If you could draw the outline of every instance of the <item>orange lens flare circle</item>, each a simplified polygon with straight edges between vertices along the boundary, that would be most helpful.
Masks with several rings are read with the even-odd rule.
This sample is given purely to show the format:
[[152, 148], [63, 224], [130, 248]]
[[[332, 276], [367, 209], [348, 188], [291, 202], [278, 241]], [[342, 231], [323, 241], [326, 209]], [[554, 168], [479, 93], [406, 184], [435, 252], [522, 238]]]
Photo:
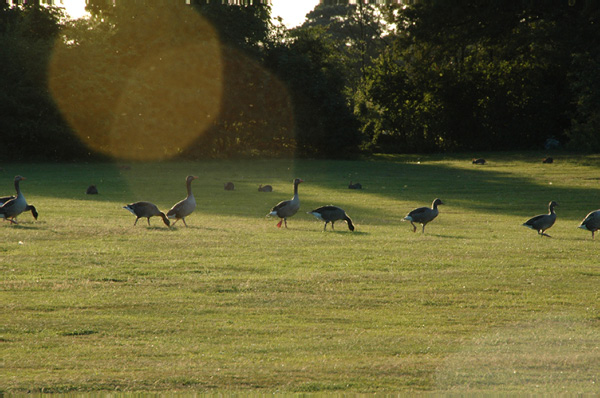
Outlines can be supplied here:
[[[177, 11], [185, 14], [185, 19], [179, 14], [160, 15], [161, 32], [154, 32], [151, 25], [137, 36], [136, 40], [156, 40], [160, 34], [160, 42], [165, 43], [155, 51], [142, 57], [130, 57], [130, 54], [115, 55], [113, 48], [101, 41], [95, 44], [84, 42], [79, 43], [57, 42], [50, 66], [49, 88], [63, 115], [83, 143], [93, 150], [120, 159], [145, 161], [166, 160], [178, 155], [210, 128], [219, 115], [223, 93], [223, 69], [222, 50], [216, 31], [206, 20], [191, 10]], [[121, 43], [118, 48], [131, 48], [134, 53], [138, 43], [133, 42], [125, 44]], [[110, 57], [115, 60], [115, 65], [105, 61]], [[132, 58], [136, 61], [132, 64], [126, 58]], [[196, 35], [187, 35], [192, 30]]]

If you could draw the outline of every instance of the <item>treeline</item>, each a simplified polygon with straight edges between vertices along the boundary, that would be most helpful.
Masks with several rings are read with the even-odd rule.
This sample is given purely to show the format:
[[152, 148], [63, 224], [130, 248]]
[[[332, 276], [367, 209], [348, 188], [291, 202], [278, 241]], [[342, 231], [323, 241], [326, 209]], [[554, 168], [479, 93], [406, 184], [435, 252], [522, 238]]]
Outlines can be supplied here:
[[436, 1], [420, 1], [410, 7], [366, 5], [320, 6], [307, 15], [306, 24], [290, 31], [271, 21], [268, 5], [231, 6], [201, 2], [191, 6], [167, 6], [163, 3], [143, 6], [100, 7], [92, 1], [88, 6], [93, 18], [68, 22], [57, 8], [0, 6], [0, 129], [3, 139], [0, 154], [1, 160], [63, 160], [111, 157], [146, 160], [156, 159], [255, 156], [351, 157], [364, 152], [415, 152], [541, 148], [549, 137], [568, 149], [600, 151], [600, 5], [595, 1]]

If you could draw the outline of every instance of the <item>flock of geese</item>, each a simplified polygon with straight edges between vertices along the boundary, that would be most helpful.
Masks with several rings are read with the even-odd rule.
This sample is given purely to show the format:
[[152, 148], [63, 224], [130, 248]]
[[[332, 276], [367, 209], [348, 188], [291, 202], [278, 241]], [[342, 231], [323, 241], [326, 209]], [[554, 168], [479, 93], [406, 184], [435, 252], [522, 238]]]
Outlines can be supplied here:
[[[151, 217], [159, 216], [167, 226], [171, 226], [171, 219], [174, 226], [180, 219], [187, 228], [186, 218], [196, 209], [196, 201], [192, 192], [192, 181], [199, 178], [191, 175], [186, 177], [187, 196], [172, 206], [166, 214], [159, 210], [157, 206], [150, 202], [142, 201], [129, 204], [123, 207], [136, 216], [134, 227], [140, 218], [146, 218], [149, 226]], [[20, 182], [27, 179], [17, 174], [14, 180], [16, 195], [12, 196], [0, 197], [0, 218], [8, 221], [12, 224], [17, 224], [17, 216], [29, 210], [37, 221], [38, 215], [37, 209], [32, 205], [28, 204], [20, 188]], [[298, 185], [304, 181], [297, 177], [293, 182], [293, 197], [289, 200], [285, 200], [277, 203], [266, 216], [275, 216], [279, 218], [278, 227], [284, 225], [287, 229], [287, 219], [295, 215], [301, 207], [298, 192]], [[351, 231], [356, 230], [351, 219], [342, 208], [328, 204], [308, 212], [324, 223], [324, 232], [329, 222], [333, 231], [335, 221], [345, 221]], [[433, 202], [431, 207], [419, 207], [409, 212], [402, 220], [410, 222], [415, 233], [417, 228], [416, 224], [421, 224], [423, 234], [427, 224], [435, 219], [439, 215], [438, 205], [445, 204], [437, 197]], [[559, 205], [554, 201], [550, 201], [548, 214], [543, 214], [535, 216], [526, 221], [523, 226], [536, 230], [541, 237], [545, 236], [551, 237], [545, 232], [553, 226], [556, 220], [555, 208]], [[600, 209], [589, 213], [578, 227], [590, 231], [593, 239], [596, 231], [600, 230]], [[262, 185], [258, 191], [264, 191]]]

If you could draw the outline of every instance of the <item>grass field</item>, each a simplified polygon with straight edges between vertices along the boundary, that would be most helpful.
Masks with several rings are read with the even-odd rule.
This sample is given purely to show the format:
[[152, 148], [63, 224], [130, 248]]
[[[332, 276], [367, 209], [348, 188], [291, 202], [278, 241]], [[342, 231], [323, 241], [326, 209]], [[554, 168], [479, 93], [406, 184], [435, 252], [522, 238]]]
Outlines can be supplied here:
[[[171, 391], [298, 393], [317, 392], [471, 392], [600, 393], [600, 239], [592, 242], [590, 233], [576, 228], [587, 212], [600, 208], [600, 156], [556, 155], [554, 164], [541, 164], [541, 154], [490, 153], [487, 166], [472, 166], [469, 156], [381, 156], [362, 161], [287, 160], [141, 164], [4, 164], [0, 177], [1, 195], [13, 193], [13, 177], [19, 173], [28, 179], [20, 184], [27, 199], [41, 213], [37, 222], [27, 213], [19, 217], [20, 225], [0, 222], [1, 319], [0, 324], [0, 392]], [[185, 196], [184, 178], [190, 173], [200, 177], [192, 186], [199, 206], [183, 225], [168, 229], [159, 218], [138, 221], [121, 206], [145, 199], [165, 210]], [[292, 178], [305, 179], [300, 186], [301, 211], [288, 221], [289, 230], [275, 228], [276, 219], [264, 217], [276, 202], [292, 197]], [[355, 233], [339, 222], [335, 231], [322, 232], [323, 224], [305, 212], [328, 203], [343, 207], [356, 223]], [[411, 232], [410, 224], [400, 221], [411, 208], [429, 205], [438, 196], [444, 201], [439, 217], [427, 226], [425, 234]], [[520, 225], [529, 217], [546, 212], [549, 200], [558, 201], [558, 220], [546, 239]], [[258, 184], [273, 184], [273, 193], [257, 192]], [[347, 190], [350, 180], [363, 184], [362, 191]], [[97, 184], [99, 195], [84, 194], [89, 184]], [[223, 191], [224, 182], [234, 181], [236, 191]]]

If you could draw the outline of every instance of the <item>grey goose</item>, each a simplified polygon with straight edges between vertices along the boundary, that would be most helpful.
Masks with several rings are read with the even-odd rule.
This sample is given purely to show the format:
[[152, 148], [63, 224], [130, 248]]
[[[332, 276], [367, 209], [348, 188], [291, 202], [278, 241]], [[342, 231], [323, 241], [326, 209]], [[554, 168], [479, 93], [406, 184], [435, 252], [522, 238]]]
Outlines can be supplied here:
[[600, 209], [591, 212], [586, 216], [578, 227], [592, 232], [592, 240], [594, 239], [594, 235], [596, 231], [600, 230]]
[[[26, 200], [20, 189], [19, 182], [27, 178], [17, 175], [14, 179], [14, 184], [17, 195], [13, 197], [9, 197], [7, 201], [3, 203], [0, 207], [0, 218], [4, 218], [14, 224], [17, 224], [16, 217], [28, 209], [28, 205]], [[37, 212], [34, 207], [32, 210], [30, 207], [35, 218]]]
[[186, 198], [176, 203], [166, 214], [169, 219], [175, 219], [173, 226], [178, 222], [176, 221], [182, 220], [185, 226], [188, 227], [185, 221], [185, 217], [189, 216], [195, 209], [196, 205], [196, 201], [193, 195], [192, 191], [191, 184], [193, 180], [197, 179], [199, 178], [195, 176], [190, 175], [186, 177], [186, 184], [187, 194]]
[[425, 225], [432, 221], [438, 216], [439, 212], [437, 206], [444, 204], [441, 199], [437, 198], [433, 201], [431, 208], [425, 207], [416, 208], [408, 213], [403, 219], [403, 221], [409, 221], [413, 227], [413, 232], [416, 232], [417, 228], [414, 223], [418, 223], [422, 225], [422, 233], [424, 233]]
[[170, 222], [166, 215], [158, 209], [158, 207], [152, 203], [143, 201], [132, 203], [125, 206], [123, 208], [129, 211], [136, 216], [136, 221], [135, 219], [134, 226], [135, 226], [140, 218], [147, 218], [148, 225], [150, 226], [150, 217], [156, 216], [160, 216], [165, 224], [170, 227]]
[[302, 179], [296, 178], [293, 183], [294, 189], [294, 196], [289, 200], [282, 201], [273, 207], [270, 212], [267, 216], [276, 216], [280, 218], [280, 222], [276, 226], [280, 228], [283, 222], [287, 229], [287, 218], [292, 216], [296, 214], [300, 207], [300, 203], [298, 193], [298, 185], [304, 181]]
[[348, 216], [344, 210], [336, 206], [331, 205], [327, 205], [315, 209], [307, 213], [313, 215], [319, 219], [325, 222], [323, 231], [325, 231], [328, 223], [331, 222], [331, 229], [334, 230], [334, 225], [335, 221], [343, 220], [347, 222], [348, 228], [352, 231], [356, 230], [353, 223], [349, 216]]
[[556, 214], [554, 210], [555, 207], [558, 206], [557, 202], [551, 201], [548, 206], [549, 208], [549, 213], [535, 216], [528, 220], [522, 225], [526, 227], [537, 231], [541, 238], [544, 236], [551, 237], [544, 232], [553, 226], [556, 220]]

